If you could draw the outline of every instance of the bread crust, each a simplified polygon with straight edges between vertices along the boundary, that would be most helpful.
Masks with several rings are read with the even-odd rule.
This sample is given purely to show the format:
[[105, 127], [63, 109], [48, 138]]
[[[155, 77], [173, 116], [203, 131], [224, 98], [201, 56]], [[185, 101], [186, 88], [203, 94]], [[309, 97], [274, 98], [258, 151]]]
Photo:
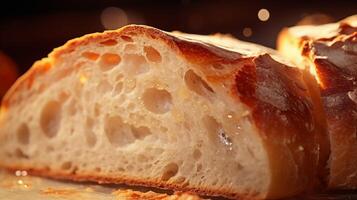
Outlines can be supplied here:
[[282, 47], [290, 42], [294, 44], [294, 48], [299, 49], [302, 56], [311, 63], [312, 70], [316, 72], [315, 77], [319, 85], [320, 93], [327, 124], [327, 133], [329, 137], [331, 153], [327, 166], [329, 169], [329, 174], [327, 178], [328, 187], [334, 189], [357, 189], [357, 148], [357, 101], [354, 95], [357, 88], [357, 58], [356, 54], [357, 40], [357, 14], [337, 23], [318, 26], [305, 26], [289, 28], [284, 30], [279, 37], [278, 46]]
[[[237, 103], [243, 103], [251, 112], [251, 122], [255, 125], [267, 151], [272, 171], [270, 187], [266, 196], [258, 196], [262, 194], [253, 194], [249, 191], [238, 194], [233, 191], [217, 190], [209, 188], [190, 188], [186, 186], [170, 184], [156, 180], [137, 180], [130, 177], [107, 177], [100, 174], [71, 174], [53, 171], [48, 169], [37, 169], [30, 166], [13, 166], [5, 165], [4, 167], [12, 170], [21, 169], [28, 170], [32, 174], [62, 179], [68, 179], [80, 181], [94, 181], [102, 183], [122, 183], [167, 188], [177, 190], [196, 192], [207, 195], [219, 195], [231, 198], [243, 197], [248, 198], [275, 198], [293, 195], [309, 189], [315, 175], [319, 152], [315, 135], [314, 125], [315, 121], [308, 92], [302, 79], [302, 75], [299, 71], [277, 61], [268, 54], [252, 49], [250, 53], [239, 49], [240, 43], [236, 41], [228, 48], [218, 46], [213, 42], [191, 39], [186, 35], [167, 33], [151, 27], [132, 25], [118, 30], [92, 34], [69, 41], [65, 45], [54, 50], [49, 57], [37, 62], [33, 66], [24, 76], [20, 78], [6, 95], [2, 103], [2, 114], [6, 114], [6, 109], [10, 109], [18, 101], [24, 100], [16, 96], [23, 90], [30, 90], [33, 81], [40, 76], [44, 76], [65, 54], [75, 51], [79, 46], [125, 36], [143, 35], [154, 40], [164, 42], [167, 46], [196, 67], [211, 85], [220, 85], [227, 83], [230, 98]], [[213, 64], [229, 65], [229, 73], [217, 73], [218, 70], [212, 67]]]

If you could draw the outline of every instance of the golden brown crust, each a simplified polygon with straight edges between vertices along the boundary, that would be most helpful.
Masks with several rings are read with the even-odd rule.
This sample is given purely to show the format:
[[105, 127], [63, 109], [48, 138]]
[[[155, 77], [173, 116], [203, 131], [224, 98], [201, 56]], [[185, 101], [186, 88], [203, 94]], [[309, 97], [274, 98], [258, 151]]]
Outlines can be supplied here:
[[[9, 108], [23, 99], [16, 96], [23, 89], [29, 90], [36, 77], [44, 75], [49, 70], [66, 54], [74, 51], [79, 47], [88, 43], [104, 41], [108, 39], [124, 37], [127, 39], [136, 35], [144, 35], [155, 40], [166, 43], [169, 47], [195, 66], [201, 71], [207, 81], [211, 84], [222, 85], [222, 83], [230, 83], [230, 97], [237, 102], [243, 102], [252, 113], [252, 122], [257, 128], [263, 140], [268, 153], [273, 174], [268, 196], [272, 198], [295, 194], [306, 189], [313, 178], [315, 172], [317, 155], [315, 151], [315, 146], [313, 126], [315, 122], [310, 110], [308, 93], [302, 80], [300, 72], [276, 61], [268, 55], [261, 56], [252, 54], [248, 55], [216, 46], [207, 42], [187, 39], [146, 26], [127, 26], [119, 30], [106, 32], [99, 34], [93, 34], [69, 41], [62, 47], [56, 49], [46, 58], [38, 62], [21, 78], [17, 82], [7, 94], [2, 103], [2, 108]], [[136, 180], [129, 177], [107, 177], [100, 174], [70, 174], [57, 172], [46, 169], [36, 169], [29, 166], [8, 166], [6, 168], [30, 170], [33, 174], [63, 179], [69, 179], [81, 181], [95, 181], [103, 183], [124, 183], [138, 185], [152, 186], [186, 191], [197, 192], [208, 195], [220, 195], [232, 198], [254, 195], [248, 192], [244, 194], [238, 194], [232, 191], [216, 190], [209, 188], [192, 188], [182, 185], [175, 185], [155, 180]], [[227, 65], [228, 72], [223, 73], [214, 68], [214, 64]]]
[[30, 89], [33, 81], [38, 76], [45, 74], [54, 64], [60, 60], [62, 55], [72, 52], [81, 45], [85, 45], [91, 42], [98, 42], [113, 38], [128, 37], [136, 35], [145, 35], [151, 38], [165, 42], [168, 46], [176, 51], [181, 55], [187, 58], [191, 62], [199, 64], [220, 63], [224, 64], [227, 63], [234, 63], [240, 61], [241, 55], [238, 53], [227, 50], [208, 44], [204, 44], [197, 41], [189, 41], [182, 38], [178, 38], [170, 34], [151, 27], [132, 25], [130, 26], [126, 26], [120, 29], [113, 31], [107, 31], [103, 33], [97, 33], [86, 35], [82, 37], [71, 40], [61, 47], [55, 49], [48, 57], [34, 63], [30, 70], [20, 77], [7, 93], [4, 98], [2, 104], [3, 108], [9, 107], [15, 98], [11, 98], [15, 93], [23, 88]]
[[[330, 173], [329, 186], [341, 188], [357, 188], [357, 132], [356, 134], [357, 126], [357, 56], [352, 54], [349, 57], [352, 61], [346, 69], [342, 64], [334, 63], [333, 58], [325, 59], [319, 56], [326, 56], [323, 51], [340, 52], [342, 45], [347, 47], [349, 44], [357, 47], [357, 31], [355, 33], [345, 37], [335, 38], [331, 45], [326, 45], [315, 41], [310, 44], [310, 48], [316, 51], [312, 54], [311, 58], [315, 65], [317, 76], [320, 81], [320, 88], [327, 121], [327, 126], [330, 137], [331, 148], [330, 165], [331, 170]], [[342, 50], [348, 55], [347, 50]], [[343, 62], [348, 62], [346, 57]]]
[[272, 196], [274, 191], [278, 192], [284, 187], [280, 184], [291, 184], [295, 181], [295, 188], [290, 188], [292, 193], [300, 192], [312, 186], [312, 180], [316, 173], [316, 169], [318, 161], [318, 141], [316, 141], [315, 120], [312, 111], [311, 102], [308, 97], [308, 92], [301, 73], [298, 69], [288, 67], [273, 60], [268, 54], [253, 58], [253, 63], [250, 65], [245, 65], [237, 74], [235, 88], [240, 100], [252, 109], [252, 116], [264, 139], [269, 142], [270, 155], [276, 161], [272, 163], [272, 168], [276, 169], [283, 165], [289, 166], [284, 157], [280, 160], [277, 155], [285, 151], [291, 151], [294, 164], [300, 166], [296, 172], [301, 179], [294, 178], [289, 172], [283, 177], [279, 176], [280, 170], [274, 177], [281, 180], [276, 181], [277, 185], [272, 186]]
[[348, 19], [342, 21], [338, 23], [311, 27], [311, 31], [306, 27], [294, 27], [283, 31], [279, 37], [280, 43], [278, 46], [286, 45], [289, 41], [293, 43], [292, 48], [299, 49], [302, 56], [312, 64], [312, 71], [316, 73], [315, 77], [319, 85], [319, 93], [321, 96], [324, 114], [326, 118], [327, 133], [329, 136], [331, 153], [328, 166], [330, 173], [327, 181], [330, 188], [344, 188], [357, 189], [357, 183], [357, 114], [357, 53], [356, 49], [357, 45], [357, 16], [353, 16]]

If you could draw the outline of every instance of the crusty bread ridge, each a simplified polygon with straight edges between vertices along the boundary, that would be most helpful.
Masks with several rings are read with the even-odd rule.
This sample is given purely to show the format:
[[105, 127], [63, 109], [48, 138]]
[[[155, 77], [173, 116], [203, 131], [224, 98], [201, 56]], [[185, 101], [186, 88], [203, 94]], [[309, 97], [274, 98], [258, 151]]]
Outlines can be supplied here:
[[280, 33], [278, 40], [278, 50], [297, 64], [296, 65], [306, 69], [314, 78], [310, 79], [311, 85], [317, 85], [312, 91], [322, 106], [320, 116], [325, 119], [331, 152], [328, 161], [326, 165], [327, 173], [325, 180], [329, 188], [334, 189], [357, 189], [357, 83], [357, 14], [336, 23], [327, 24], [316, 26], [310, 26], [310, 25], [287, 28]]
[[193, 191], [203, 195], [214, 195], [232, 198], [279, 198], [293, 195], [308, 190], [315, 177], [320, 152], [318, 132], [315, 128], [316, 121], [307, 89], [299, 70], [282, 64], [273, 51], [251, 44], [244, 43], [225, 36], [196, 36], [179, 33], [167, 33], [151, 27], [132, 25], [115, 31], [93, 34], [69, 41], [62, 47], [55, 49], [48, 57], [36, 62], [28, 72], [18, 80], [3, 99], [0, 116], [0, 166], [13, 170], [25, 169], [34, 174], [67, 179], [152, 186], [185, 191]]

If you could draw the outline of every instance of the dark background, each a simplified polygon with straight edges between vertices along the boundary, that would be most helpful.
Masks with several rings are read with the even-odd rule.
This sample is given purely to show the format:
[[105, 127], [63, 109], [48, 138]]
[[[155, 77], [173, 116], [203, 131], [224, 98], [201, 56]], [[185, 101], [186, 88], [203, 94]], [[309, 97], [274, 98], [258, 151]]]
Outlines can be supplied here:
[[[46, 56], [54, 48], [63, 44], [69, 39], [93, 32], [100, 32], [105, 30], [101, 18], [105, 9], [111, 7], [120, 8], [128, 19], [118, 24], [134, 23], [145, 24], [169, 31], [178, 30], [185, 32], [201, 34], [209, 34], [218, 32], [231, 34], [242, 40], [251, 41], [271, 47], [275, 47], [275, 40], [278, 33], [284, 26], [292, 26], [304, 17], [313, 14], [325, 14], [337, 20], [357, 13], [357, 1], [330, 1], [326, 0], [304, 1], [259, 1], [255, 0], [241, 1], [209, 1], [195, 0], [151, 1], [127, 0], [117, 1], [109, 0], [105, 1], [85, 0], [70, 0], [52, 1], [48, 0], [28, 1], [11, 0], [13, 1], [0, 1], [0, 49], [15, 61], [20, 73], [26, 71], [34, 61]], [[271, 14], [269, 20], [264, 22], [258, 19], [257, 14], [260, 8], [267, 8]], [[242, 32], [245, 27], [251, 28], [253, 34], [249, 37], [244, 36]]]

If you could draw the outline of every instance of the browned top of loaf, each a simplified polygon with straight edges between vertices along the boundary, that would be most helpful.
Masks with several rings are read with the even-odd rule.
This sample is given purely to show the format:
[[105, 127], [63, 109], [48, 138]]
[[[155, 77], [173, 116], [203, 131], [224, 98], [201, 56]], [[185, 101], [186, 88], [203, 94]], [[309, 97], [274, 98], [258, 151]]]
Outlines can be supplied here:
[[[298, 27], [290, 30], [290, 34], [299, 36], [302, 52], [307, 57], [315, 64], [316, 78], [320, 86], [321, 96], [323, 98], [327, 120], [335, 125], [329, 126], [332, 131], [342, 135], [354, 133], [357, 128], [357, 48], [357, 15], [334, 24], [322, 25], [328, 27], [328, 32], [324, 31], [324, 27], [320, 32], [325, 32], [319, 37], [315, 36], [313, 31], [306, 30], [304, 36], [293, 31], [300, 29], [304, 29], [304, 27]], [[315, 27], [317, 31], [319, 26]]]
[[316, 78], [319, 84], [321, 96], [327, 121], [328, 132], [330, 136], [331, 150], [330, 166], [331, 170], [329, 184], [333, 187], [342, 187], [357, 188], [357, 182], [356, 173], [357, 167], [357, 137], [356, 133], [357, 127], [357, 14], [336, 23], [317, 26], [299, 26], [290, 28], [285, 31], [297, 40], [303, 55], [313, 63], [316, 71]]

